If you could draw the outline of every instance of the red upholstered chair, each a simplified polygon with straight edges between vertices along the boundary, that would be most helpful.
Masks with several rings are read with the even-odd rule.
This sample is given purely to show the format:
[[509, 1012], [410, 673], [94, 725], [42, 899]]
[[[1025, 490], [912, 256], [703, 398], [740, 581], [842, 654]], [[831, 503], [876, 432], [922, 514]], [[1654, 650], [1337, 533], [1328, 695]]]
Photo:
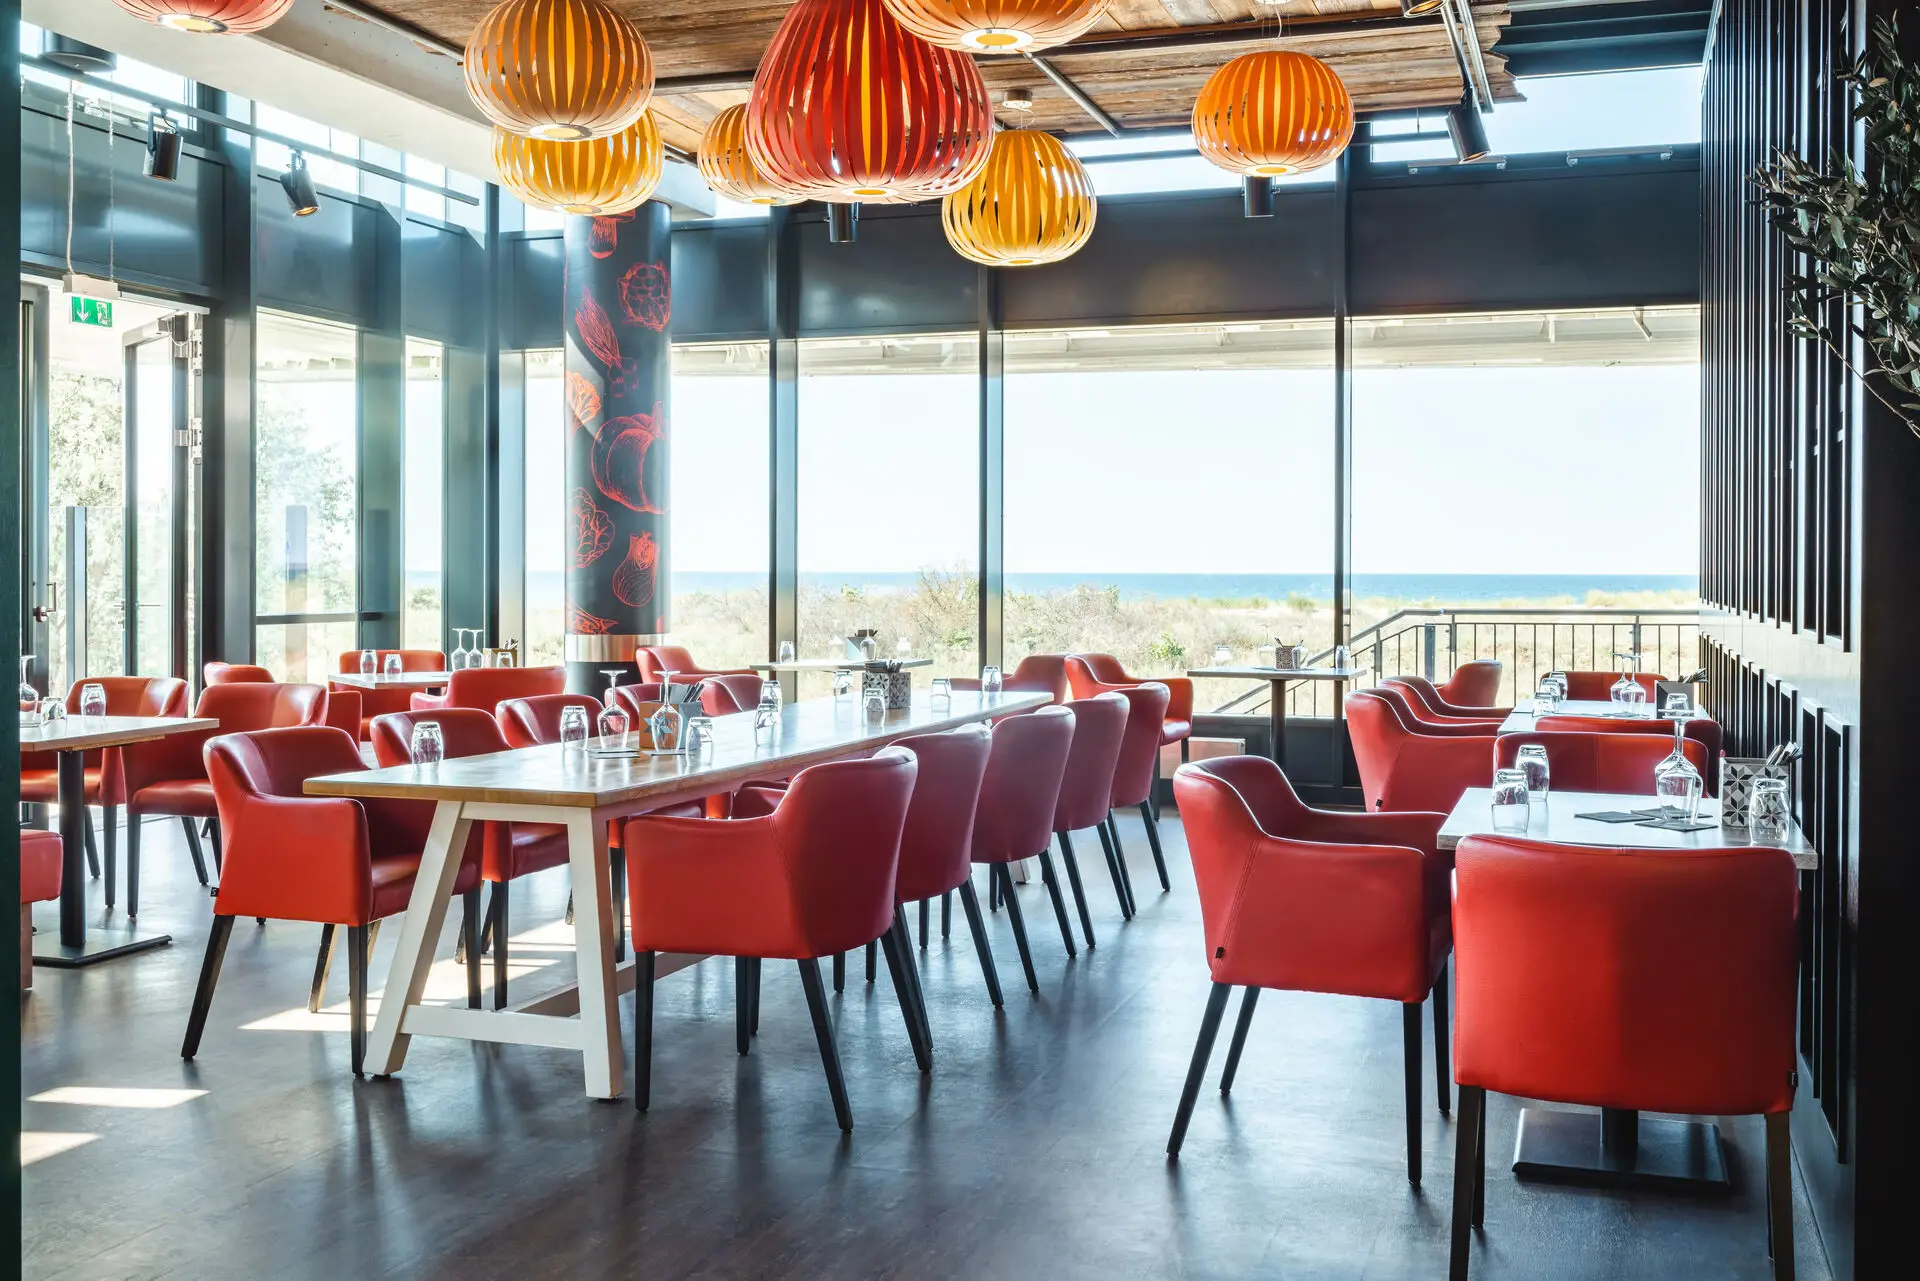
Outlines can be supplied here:
[[[308, 777], [366, 769], [351, 735], [324, 725], [223, 734], [206, 744], [206, 766], [227, 839], [226, 865], [216, 899], [215, 916], [181, 1054], [191, 1060], [197, 1053], [235, 916], [321, 923], [323, 964], [336, 926], [348, 929], [352, 1070], [360, 1076], [364, 1064], [369, 926], [406, 909], [435, 809], [430, 803], [393, 800], [307, 797], [302, 789]], [[471, 845], [453, 885], [468, 907], [463, 925], [471, 1006], [479, 1003], [477, 904], [480, 869]]]
[[888, 747], [869, 759], [822, 764], [801, 772], [775, 811], [766, 817], [726, 822], [647, 816], [628, 822], [625, 842], [630, 876], [633, 941], [636, 950], [635, 1103], [641, 1112], [649, 1108], [655, 955], [663, 951], [736, 957], [736, 1047], [744, 1054], [757, 1021], [760, 962], [771, 958], [797, 961], [840, 1128], [853, 1127], [817, 959], [880, 941], [888, 954], [915, 1057], [924, 1072], [932, 1061], [900, 967], [906, 963], [896, 931], [896, 877], [902, 833], [918, 769], [912, 753]]
[[1485, 1096], [1488, 1091], [1551, 1102], [1695, 1116], [1765, 1115], [1769, 1223], [1775, 1278], [1793, 1276], [1791, 1165], [1788, 1122], [1795, 1082], [1798, 872], [1782, 849], [1644, 850], [1562, 846], [1507, 838], [1470, 837], [1457, 850], [1453, 912], [1458, 973], [1455, 1078], [1460, 1087], [1452, 1221], [1451, 1278], [1465, 1281], [1471, 1230], [1481, 1226], [1485, 1175]]
[[1505, 717], [1472, 719], [1444, 717], [1431, 712], [1417, 694], [1405, 687], [1392, 682], [1386, 682], [1368, 692], [1392, 704], [1405, 724], [1422, 734], [1475, 736], [1498, 732]]
[[1492, 751], [1496, 736], [1492, 731], [1473, 735], [1436, 735], [1407, 724], [1392, 702], [1372, 691], [1361, 691], [1348, 696], [1345, 707], [1351, 741], [1367, 807], [1371, 810], [1450, 812], [1466, 789], [1490, 784]]
[[560, 716], [567, 707], [580, 707], [586, 717], [589, 737], [595, 733], [595, 721], [603, 707], [600, 699], [587, 695], [561, 693], [506, 700], [499, 704], [495, 712], [502, 734], [509, 748], [516, 749], [560, 742]]
[[[64, 702], [68, 715], [78, 715], [83, 685], [99, 684], [106, 694], [108, 716], [184, 717], [187, 704], [187, 682], [171, 677], [111, 676], [87, 678], [72, 685]], [[117, 809], [128, 801], [122, 747], [83, 752], [85, 803], [102, 809], [105, 852], [105, 899], [109, 909], [115, 904]], [[20, 801], [30, 804], [50, 804], [57, 799], [57, 753], [30, 752], [21, 755]], [[90, 812], [81, 815], [85, 852], [96, 877], [99, 873], [95, 833]]]
[[1147, 678], [1136, 678], [1128, 675], [1113, 655], [1095, 653], [1069, 656], [1066, 663], [1069, 684], [1074, 699], [1089, 698], [1113, 688], [1145, 684], [1148, 680], [1164, 685], [1169, 692], [1169, 700], [1162, 726], [1161, 744], [1182, 743], [1183, 760], [1192, 727], [1194, 700], [1194, 688], [1191, 678], [1174, 676]]
[[[726, 683], [727, 678], [701, 678], [700, 711], [707, 716], [729, 715], [753, 710], [758, 702], [760, 680], [756, 675], [753, 679], [753, 702], [741, 703], [735, 687]], [[617, 700], [631, 716], [640, 712], [642, 704], [658, 704], [663, 688], [659, 682], [642, 682], [612, 687], [610, 697]], [[676, 685], [683, 687], [691, 682], [675, 681]], [[651, 707], [647, 707], [647, 714], [651, 714]]]
[[278, 679], [265, 667], [249, 664], [233, 664], [217, 661], [210, 661], [204, 665], [203, 672], [204, 684], [208, 686], [235, 683], [277, 683]]
[[[1056, 704], [1066, 702], [1070, 692], [1066, 666], [1067, 656], [1056, 654], [1034, 654], [1021, 659], [1011, 674], [1003, 675], [1003, 690], [1007, 692], [1048, 693]], [[976, 691], [980, 689], [980, 679], [955, 677], [951, 687], [957, 690]]]
[[196, 821], [212, 819], [209, 830], [216, 876], [222, 867], [222, 834], [215, 797], [203, 756], [204, 745], [216, 735], [321, 724], [327, 703], [325, 690], [318, 685], [242, 682], [208, 686], [194, 710], [195, 717], [218, 720], [219, 727], [123, 748], [127, 798], [127, 908], [129, 917], [137, 917], [141, 822], [150, 815], [180, 817], [200, 884], [209, 884]]
[[[1105, 693], [1119, 693], [1130, 701], [1129, 719], [1116, 764], [1110, 809], [1139, 806], [1163, 892], [1171, 889], [1157, 826], [1157, 814], [1151, 801], [1159, 775], [1159, 749], [1167, 740], [1155, 730], [1164, 725], [1170, 713], [1165, 709], [1172, 694], [1167, 682], [1156, 681], [1133, 684], [1110, 684], [1094, 676], [1084, 656], [1073, 656], [1067, 661], [1076, 700], [1096, 697]], [[1110, 813], [1106, 829], [1131, 907], [1136, 905], [1117, 821]]]
[[368, 694], [392, 691], [366, 691], [335, 685], [327, 693], [323, 723], [348, 733], [358, 741], [365, 739], [368, 719], [364, 714], [364, 697]]
[[451, 673], [445, 692], [440, 695], [412, 693], [409, 711], [430, 711], [448, 707], [477, 708], [491, 714], [501, 702], [510, 699], [565, 692], [565, 668], [561, 666], [522, 668], [473, 668]]
[[1513, 712], [1511, 707], [1486, 706], [1468, 706], [1447, 701], [1431, 681], [1419, 676], [1396, 676], [1385, 678], [1383, 685], [1398, 685], [1408, 691], [1410, 697], [1418, 700], [1434, 716], [1453, 719], [1502, 721]]
[[32, 903], [58, 899], [62, 884], [63, 843], [58, 833], [31, 829], [20, 829], [20, 986], [23, 991], [32, 988]]
[[1025, 924], [1007, 864], [1038, 856], [1069, 957], [1076, 952], [1050, 853], [1052, 823], [1074, 731], [1074, 714], [1064, 707], [1044, 706], [1029, 715], [1003, 717], [992, 727], [992, 745], [976, 813], [971, 853], [972, 862], [988, 865], [990, 881], [1007, 907], [1030, 991], [1039, 991]]
[[[412, 691], [404, 689], [380, 689], [362, 690], [330, 681], [329, 688], [332, 693], [344, 691], [359, 693], [361, 705], [361, 724], [352, 731], [362, 741], [369, 740], [371, 721], [377, 716], [410, 710]], [[384, 672], [388, 655], [399, 655], [402, 672], [439, 672], [448, 670], [445, 652], [434, 650], [399, 650], [374, 650], [376, 670]], [[341, 652], [338, 671], [343, 674], [360, 673], [362, 649]], [[339, 717], [329, 717], [329, 724], [339, 724]]]
[[1320, 992], [1398, 1001], [1402, 1004], [1408, 1178], [1420, 1182], [1421, 1005], [1432, 994], [1439, 1111], [1448, 1112], [1445, 972], [1449, 947], [1448, 861], [1437, 849], [1440, 813], [1353, 814], [1312, 810], [1300, 802], [1277, 765], [1265, 758], [1242, 756], [1182, 766], [1173, 781], [1199, 892], [1212, 989], [1168, 1144], [1169, 1154], [1179, 1154], [1231, 989], [1247, 987], [1220, 1091], [1230, 1092], [1260, 988]]
[[[1621, 673], [1618, 669], [1611, 671], [1560, 671], [1567, 681], [1566, 698], [1570, 701], [1589, 701], [1608, 702], [1611, 697], [1611, 688], [1620, 678]], [[1657, 683], [1665, 678], [1656, 674], [1640, 673], [1632, 677], [1645, 688], [1650, 704], [1657, 694]]]
[[[1633, 734], [1659, 738], [1665, 742], [1664, 757], [1671, 749], [1672, 721], [1665, 718], [1588, 717], [1556, 714], [1536, 718], [1534, 728], [1540, 732], [1604, 734]], [[1701, 769], [1710, 792], [1717, 792], [1717, 771], [1723, 739], [1721, 727], [1709, 717], [1694, 717], [1688, 721], [1684, 732], [1687, 739], [1699, 745], [1704, 758], [1694, 762]]]
[[[1672, 752], [1668, 738], [1639, 734], [1546, 732], [1502, 734], [1495, 743], [1494, 768], [1512, 767], [1521, 745], [1540, 744], [1547, 748], [1551, 788], [1565, 791], [1653, 795], [1654, 768]], [[1705, 777], [1707, 757], [1698, 742], [1686, 741], [1686, 757]]]
[[752, 698], [757, 703], [757, 682], [763, 678], [750, 668], [708, 669], [699, 664], [685, 647], [670, 645], [640, 647], [636, 653], [635, 662], [643, 682], [659, 682], [667, 672], [682, 677], [703, 677], [730, 676], [751, 677], [756, 683]]
[[1109, 834], [1114, 780], [1133, 705], [1126, 695], [1115, 691], [1065, 704], [1075, 715], [1074, 732], [1063, 775], [1052, 824], [1075, 896], [1087, 945], [1091, 949], [1095, 943], [1089, 912], [1071, 841], [1071, 833], [1093, 827], [1098, 833], [1124, 920], [1131, 919], [1135, 911], [1131, 891]]
[[1444, 702], [1465, 706], [1491, 706], [1498, 697], [1503, 669], [1502, 663], [1497, 660], [1472, 660], [1457, 667], [1446, 683], [1437, 689]]

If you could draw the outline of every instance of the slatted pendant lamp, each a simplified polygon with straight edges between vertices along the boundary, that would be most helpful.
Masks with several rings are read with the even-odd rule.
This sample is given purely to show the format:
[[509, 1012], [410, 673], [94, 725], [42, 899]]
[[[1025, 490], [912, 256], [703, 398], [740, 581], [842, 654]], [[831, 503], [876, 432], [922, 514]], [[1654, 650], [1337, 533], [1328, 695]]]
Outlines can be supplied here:
[[185, 32], [200, 34], [245, 34], [263, 30], [284, 16], [292, 8], [293, 0], [114, 0], [121, 9], [147, 22]]
[[477, 24], [467, 43], [464, 68], [469, 95], [492, 122], [511, 132], [535, 138], [576, 141], [619, 133], [634, 125], [648, 105], [653, 90], [654, 68], [650, 49], [634, 23], [599, 0], [504, 0]]
[[639, 120], [620, 133], [578, 142], [553, 141], [524, 137], [496, 127], [493, 134], [494, 164], [502, 185], [529, 205], [577, 215], [606, 215], [634, 210], [651, 196], [662, 178], [664, 146], [651, 112], [643, 112]]
[[887, 7], [909, 31], [925, 40], [948, 48], [988, 52], [1019, 52], [1039, 50], [1067, 42], [1090, 28], [1106, 11], [1111, 0], [886, 0]]
[[998, 267], [1030, 266], [1061, 261], [1081, 249], [1093, 231], [1097, 206], [1091, 179], [1076, 157], [1054, 136], [1033, 130], [1008, 130], [996, 135], [986, 167], [961, 190], [943, 198], [943, 220], [948, 241], [959, 254], [975, 262]]
[[1324, 61], [1291, 51], [1263, 50], [1238, 56], [1216, 71], [1202, 87], [1191, 118], [1197, 149], [1215, 165], [1247, 177], [1268, 178], [1318, 168], [1337, 158], [1349, 144], [1356, 124], [1352, 99], [1339, 77]]
[[987, 161], [994, 121], [984, 80], [968, 55], [929, 44], [904, 29], [880, 0], [797, 0], [776, 32], [755, 77], [746, 113], [746, 146], [753, 163], [777, 187], [789, 194], [837, 203], [905, 203], [941, 197], [965, 185]]
[[752, 205], [775, 206], [798, 203], [804, 197], [788, 193], [774, 184], [754, 164], [746, 149], [745, 134], [747, 109], [745, 104], [737, 104], [722, 111], [709, 124], [698, 147], [697, 161], [701, 174], [711, 189], [728, 199]]

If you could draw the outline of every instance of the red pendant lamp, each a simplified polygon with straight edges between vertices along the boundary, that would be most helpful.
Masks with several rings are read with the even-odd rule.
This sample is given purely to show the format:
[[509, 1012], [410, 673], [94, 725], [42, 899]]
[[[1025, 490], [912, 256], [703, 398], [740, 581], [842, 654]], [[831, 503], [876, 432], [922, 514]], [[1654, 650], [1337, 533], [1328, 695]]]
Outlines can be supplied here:
[[294, 0], [114, 0], [118, 7], [144, 21], [184, 32], [200, 34], [246, 34], [263, 30], [284, 16], [292, 7]]
[[797, 0], [777, 31], [756, 74], [747, 109], [746, 146], [754, 165], [785, 193], [837, 203], [905, 203], [941, 197], [964, 186], [987, 163], [994, 122], [985, 83], [968, 55], [927, 43], [905, 30], [881, 0]]
[[1307, 55], [1291, 51], [1263, 50], [1238, 56], [1217, 70], [1202, 87], [1191, 118], [1197, 149], [1213, 164], [1244, 176], [1269, 178], [1320, 167], [1337, 158], [1350, 143], [1356, 122], [1352, 98], [1340, 78], [1326, 63]]

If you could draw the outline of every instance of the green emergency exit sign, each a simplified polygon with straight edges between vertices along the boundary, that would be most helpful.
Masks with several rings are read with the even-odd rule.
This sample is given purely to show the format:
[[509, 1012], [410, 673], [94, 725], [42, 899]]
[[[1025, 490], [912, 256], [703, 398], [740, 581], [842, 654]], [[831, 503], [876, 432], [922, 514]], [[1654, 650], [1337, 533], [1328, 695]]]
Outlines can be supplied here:
[[111, 301], [73, 295], [70, 301], [71, 323], [109, 328], [113, 327], [113, 305]]

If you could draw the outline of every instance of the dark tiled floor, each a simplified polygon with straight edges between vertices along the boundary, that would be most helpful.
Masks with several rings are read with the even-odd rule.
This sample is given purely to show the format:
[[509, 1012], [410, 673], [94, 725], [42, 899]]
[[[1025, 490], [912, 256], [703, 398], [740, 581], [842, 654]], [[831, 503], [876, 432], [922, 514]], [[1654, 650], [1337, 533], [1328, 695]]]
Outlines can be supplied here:
[[[1137, 821], [1125, 820], [1143, 912], [1122, 928], [1096, 854], [1087, 860], [1100, 947], [1067, 963], [1040, 885], [1022, 889], [1044, 990], [1026, 994], [1004, 912], [990, 921], [1009, 1006], [995, 1017], [963, 928], [922, 956], [937, 1045], [934, 1075], [917, 1076], [886, 974], [869, 990], [856, 963], [836, 1014], [857, 1129], [844, 1141], [835, 1127], [796, 974], [768, 966], [761, 1033], [747, 1059], [734, 1054], [730, 964], [711, 962], [660, 981], [653, 1112], [583, 1098], [577, 1060], [561, 1052], [417, 1040], [400, 1078], [356, 1083], [347, 1072], [344, 974], [336, 974], [323, 1017], [303, 1012], [318, 928], [237, 926], [200, 1059], [177, 1058], [211, 907], [192, 879], [177, 825], [148, 828], [144, 923], [174, 931], [175, 946], [78, 974], [41, 970], [24, 1017], [25, 1129], [40, 1135], [96, 1135], [25, 1170], [25, 1275], [35, 1278], [501, 1277], [904, 1278], [1433, 1278], [1445, 1275], [1453, 1126], [1427, 1106], [1424, 1189], [1404, 1179], [1399, 1012], [1387, 1003], [1286, 994], [1265, 997], [1231, 1103], [1204, 1091], [1181, 1162], [1166, 1162], [1165, 1137], [1208, 986], [1178, 820], [1168, 813], [1174, 892], [1157, 894]], [[1519, 1185], [1505, 1169], [1518, 1107], [1493, 1101], [1485, 1235], [1473, 1257], [1476, 1278], [1765, 1278], [1759, 1121], [1723, 1123], [1738, 1190], [1723, 1198], [1695, 1199]], [[563, 872], [538, 878], [515, 896], [528, 994], [570, 972]], [[1796, 1231], [1801, 1277], [1828, 1276], [1803, 1205]], [[125, 1092], [46, 1103], [32, 1097], [66, 1086]], [[373, 973], [382, 978], [392, 942], [382, 940]]]

